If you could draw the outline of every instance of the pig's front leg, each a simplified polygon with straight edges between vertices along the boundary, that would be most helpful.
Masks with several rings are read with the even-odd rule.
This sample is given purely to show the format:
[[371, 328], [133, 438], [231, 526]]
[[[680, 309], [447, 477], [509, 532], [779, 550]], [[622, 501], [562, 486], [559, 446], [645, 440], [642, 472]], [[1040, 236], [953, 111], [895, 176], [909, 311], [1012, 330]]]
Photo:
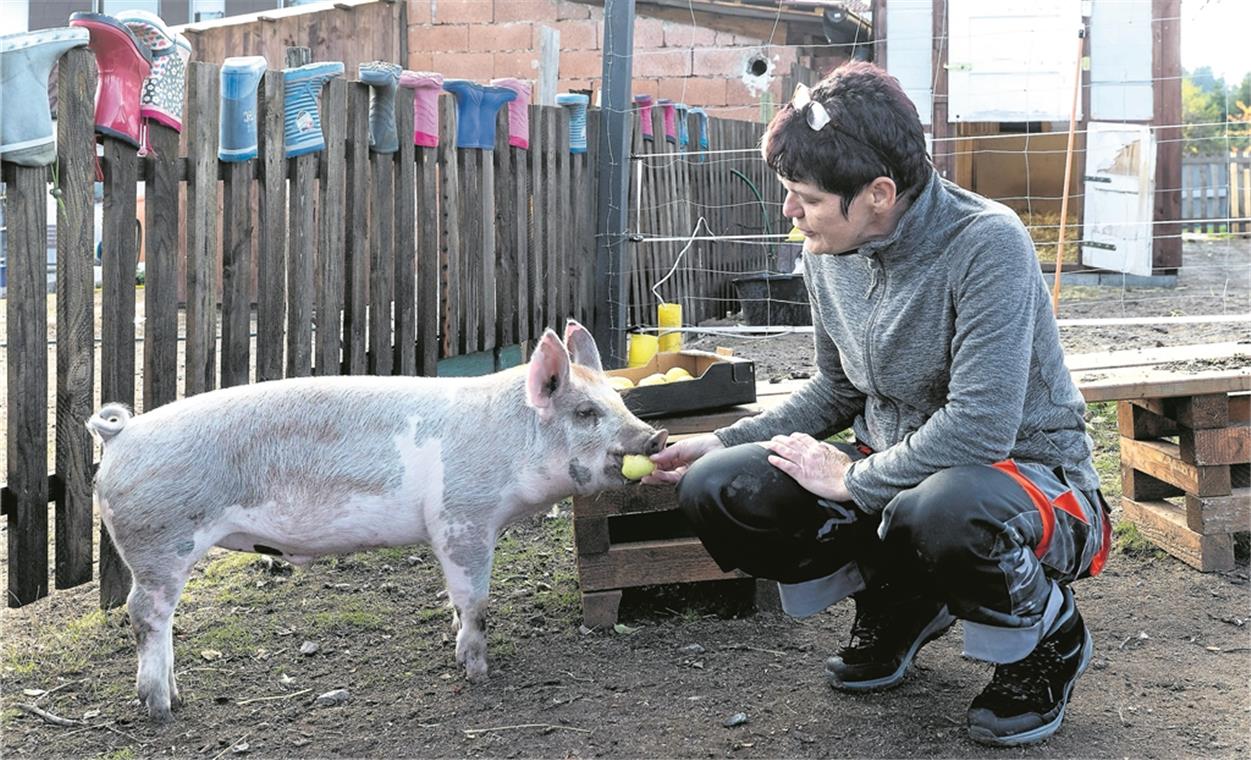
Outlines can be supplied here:
[[494, 531], [453, 526], [443, 535], [444, 541], [435, 540], [434, 550], [443, 568], [450, 600], [454, 608], [454, 625], [457, 629], [456, 646], [456, 661], [463, 666], [470, 681], [484, 681], [488, 673], [486, 627], [489, 588], [495, 542]]

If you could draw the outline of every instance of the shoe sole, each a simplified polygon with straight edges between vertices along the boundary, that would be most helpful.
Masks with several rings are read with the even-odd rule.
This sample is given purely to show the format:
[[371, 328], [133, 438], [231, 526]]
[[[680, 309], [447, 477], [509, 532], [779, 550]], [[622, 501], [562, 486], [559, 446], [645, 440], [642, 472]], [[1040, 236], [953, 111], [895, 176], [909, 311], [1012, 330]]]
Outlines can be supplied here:
[[892, 688], [902, 682], [913, 659], [922, 646], [943, 635], [955, 622], [955, 617], [944, 607], [940, 612], [922, 631], [906, 654], [897, 670], [887, 676], [861, 681], [844, 681], [827, 668], [826, 677], [832, 687], [841, 691], [874, 691]]
[[1073, 687], [1087, 669], [1093, 657], [1093, 637], [1087, 629], [1083, 643], [1081, 659], [1076, 673], [1066, 686], [1057, 716], [1050, 722], [1031, 730], [1008, 736], [996, 736], [987, 729], [979, 726], [969, 726], [969, 737], [977, 742], [985, 745], [1007, 747], [1029, 745], [1045, 740], [1056, 733], [1062, 723]]

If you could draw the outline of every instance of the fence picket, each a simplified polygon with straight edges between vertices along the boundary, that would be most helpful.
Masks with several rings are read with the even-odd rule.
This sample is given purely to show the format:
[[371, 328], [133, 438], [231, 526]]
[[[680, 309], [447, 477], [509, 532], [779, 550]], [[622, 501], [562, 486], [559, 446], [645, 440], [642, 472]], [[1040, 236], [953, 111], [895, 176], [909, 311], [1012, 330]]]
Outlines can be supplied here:
[[[88, 97], [61, 98], [58, 110], [58, 179], [61, 196], [57, 204], [57, 261], [56, 432], [55, 469], [61, 484], [55, 519], [55, 587], [69, 589], [93, 578], [93, 527], [92, 468], [94, 445], [84, 424], [94, 412], [94, 354], [93, 197], [95, 147], [92, 100]], [[145, 341], [174, 343], [177, 328], [176, 278], [177, 191], [173, 191], [173, 220], [148, 207], [148, 283], [158, 274], [163, 290], [156, 298], [161, 307], [153, 306], [154, 294], [150, 294]], [[59, 62], [59, 92], [89, 92], [96, 79], [94, 57], [88, 50], [72, 50]], [[171, 351], [157, 369], [153, 361], [145, 371], [145, 408], [176, 393], [176, 351]], [[154, 145], [168, 149], [171, 166], [177, 155], [177, 139], [172, 140], [172, 149], [165, 145], [167, 129], [153, 132]], [[173, 329], [168, 341], [161, 341], [165, 329]], [[155, 242], [157, 238], [168, 240], [167, 249]], [[173, 310], [172, 321], [165, 320], [167, 310]], [[18, 528], [10, 526], [10, 542]], [[13, 323], [10, 318], [10, 342], [13, 338]], [[10, 292], [10, 304], [18, 297]], [[12, 430], [8, 440], [16, 440]]]
[[250, 378], [250, 342], [253, 227], [252, 222], [252, 185], [253, 161], [230, 163], [226, 165], [223, 186], [221, 344], [221, 386], [226, 387], [248, 383]]
[[[419, 146], [416, 150], [418, 192], [417, 196], [419, 224], [416, 261], [417, 279], [416, 307], [417, 371], [421, 376], [435, 376], [440, 347], [439, 298], [440, 253], [437, 149]], [[408, 139], [408, 135], [401, 134], [403, 139]]]
[[543, 333], [545, 318], [545, 249], [544, 235], [546, 224], [545, 190], [543, 172], [545, 135], [544, 126], [547, 119], [547, 108], [531, 104], [529, 116], [531, 136], [530, 149], [527, 156], [528, 172], [530, 182], [528, 207], [529, 211], [527, 277], [530, 287], [528, 320], [530, 336], [536, 338]]
[[416, 350], [414, 298], [415, 288], [415, 199], [414, 195], [415, 169], [413, 140], [409, 139], [413, 132], [413, 90], [406, 88], [398, 88], [395, 105], [397, 132], [401, 137], [395, 159], [395, 175], [394, 302], [394, 347], [393, 370], [395, 374], [416, 375]]
[[345, 219], [348, 226], [344, 243], [344, 267], [343, 354], [346, 374], [364, 374], [367, 369], [366, 319], [368, 298], [369, 212], [369, 188], [368, 115], [369, 87], [359, 82], [350, 82], [347, 86], [347, 127]]
[[270, 70], [263, 76], [258, 95], [258, 147], [260, 159], [261, 180], [258, 184], [257, 265], [257, 381], [280, 379], [283, 375], [284, 365], [286, 290], [286, 165], [283, 130], [284, 85], [282, 72]]
[[186, 308], [185, 395], [191, 395], [212, 389], [216, 382], [215, 358], [216, 308], [215, 267], [218, 213], [217, 180], [218, 110], [218, 67], [193, 61], [188, 68], [188, 100], [184, 130], [188, 152], [188, 169], [190, 173], [187, 196]]
[[460, 259], [461, 243], [460, 188], [457, 156], [458, 150], [455, 146], [455, 106], [450, 95], [438, 98], [440, 144], [437, 149], [440, 174], [441, 212], [440, 219], [440, 282], [442, 322], [442, 355], [447, 356], [458, 354], [461, 344], [461, 264]]
[[516, 343], [518, 284], [517, 271], [516, 218], [519, 212], [512, 199], [515, 191], [514, 154], [518, 149], [509, 146], [508, 109], [502, 108], [497, 117], [496, 138], [492, 159], [494, 167], [494, 215], [489, 220], [488, 237], [492, 238], [495, 246], [494, 276], [496, 297], [494, 301], [496, 310], [494, 324], [496, 344], [505, 346]]
[[391, 336], [393, 271], [394, 267], [394, 226], [395, 222], [394, 161], [392, 154], [370, 152], [370, 205], [369, 306], [369, 374], [391, 375], [393, 351]]
[[483, 229], [482, 174], [483, 151], [478, 148], [458, 148], [456, 152], [458, 177], [460, 250], [460, 272], [452, 286], [460, 292], [459, 335], [458, 353], [466, 354], [482, 350], [480, 313], [483, 301], [484, 241]]
[[344, 249], [346, 160], [345, 155], [347, 81], [338, 78], [327, 81], [322, 101], [324, 148], [318, 155], [319, 189], [319, 238], [315, 277], [316, 283], [314, 372], [319, 375], [332, 375], [342, 373], [341, 340], [341, 313], [343, 309], [345, 257]]
[[3, 178], [6, 185], [6, 222], [9, 229], [7, 259], [8, 296], [6, 308], [9, 356], [23, 356], [23, 361], [8, 361], [7, 489], [4, 507], [8, 517], [9, 607], [21, 606], [47, 595], [48, 557], [47, 513], [48, 505], [47, 454], [47, 372], [46, 216], [47, 168], [3, 164]]

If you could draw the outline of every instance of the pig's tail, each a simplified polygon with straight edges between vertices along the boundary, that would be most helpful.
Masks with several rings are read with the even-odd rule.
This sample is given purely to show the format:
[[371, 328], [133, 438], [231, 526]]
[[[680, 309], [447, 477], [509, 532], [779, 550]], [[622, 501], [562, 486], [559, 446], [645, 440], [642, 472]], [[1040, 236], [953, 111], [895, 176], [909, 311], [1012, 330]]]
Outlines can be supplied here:
[[123, 430], [132, 415], [130, 410], [126, 405], [119, 403], [109, 403], [86, 422], [87, 428], [100, 439], [101, 443], [106, 443]]

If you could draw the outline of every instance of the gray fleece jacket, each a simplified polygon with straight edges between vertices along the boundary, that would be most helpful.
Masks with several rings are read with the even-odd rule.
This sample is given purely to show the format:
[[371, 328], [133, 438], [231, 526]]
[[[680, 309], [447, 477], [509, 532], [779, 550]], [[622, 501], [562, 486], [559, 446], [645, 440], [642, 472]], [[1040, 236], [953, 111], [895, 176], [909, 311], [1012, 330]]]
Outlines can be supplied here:
[[1099, 486], [1084, 422], [1085, 405], [1064, 364], [1057, 327], [1031, 239], [1015, 212], [933, 175], [890, 236], [843, 255], [804, 254], [805, 278], [812, 306], [818, 374], [780, 406], [715, 432], [725, 445], [766, 440], [775, 435], [802, 431], [822, 439], [851, 425], [857, 438], [877, 452], [853, 464], [845, 477], [847, 486], [860, 508], [879, 512], [898, 492], [915, 486], [931, 474], [953, 466], [992, 463], [1009, 458], [1063, 468], [1072, 487], [1090, 492]]

